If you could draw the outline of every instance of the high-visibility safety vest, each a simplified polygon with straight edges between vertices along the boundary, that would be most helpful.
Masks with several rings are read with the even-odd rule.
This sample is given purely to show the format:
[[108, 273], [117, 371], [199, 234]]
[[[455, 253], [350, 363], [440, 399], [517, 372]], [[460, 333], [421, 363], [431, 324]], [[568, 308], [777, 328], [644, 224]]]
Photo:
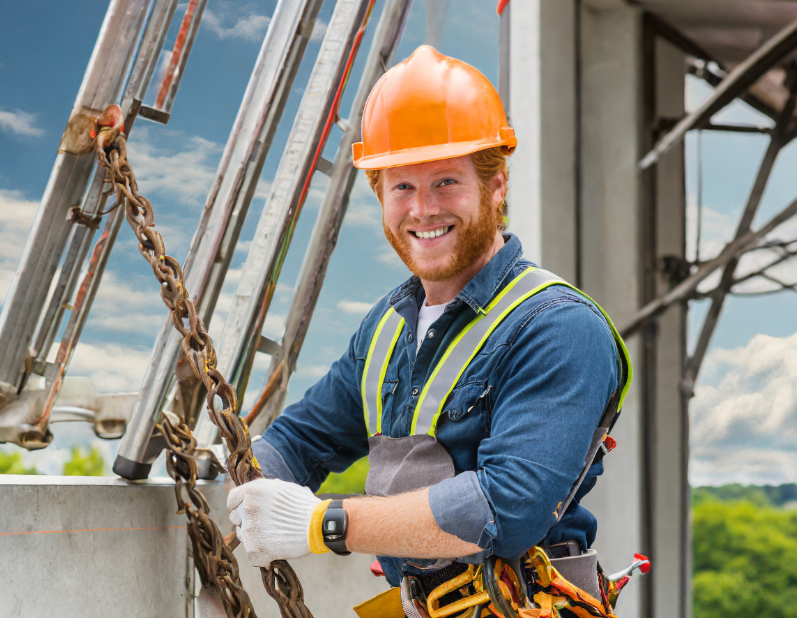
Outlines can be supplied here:
[[[613, 334], [622, 365], [621, 385], [611, 398], [596, 429], [581, 473], [565, 501], [560, 506], [557, 514], [560, 519], [593, 462], [603, 455], [597, 453], [620, 412], [632, 378], [632, 369], [627, 348], [608, 315], [588, 296], [567, 282], [540, 268], [529, 267], [507, 285], [450, 343], [426, 382], [414, 410], [410, 436], [426, 434], [434, 438], [439, 420], [448, 398], [471, 361], [477, 355], [493, 332], [509, 314], [525, 301], [546, 288], [555, 285], [568, 287], [592, 302], [604, 316]], [[361, 383], [361, 391], [365, 423], [369, 437], [382, 435], [382, 388], [389, 363], [405, 322], [391, 306], [380, 320], [370, 343]]]

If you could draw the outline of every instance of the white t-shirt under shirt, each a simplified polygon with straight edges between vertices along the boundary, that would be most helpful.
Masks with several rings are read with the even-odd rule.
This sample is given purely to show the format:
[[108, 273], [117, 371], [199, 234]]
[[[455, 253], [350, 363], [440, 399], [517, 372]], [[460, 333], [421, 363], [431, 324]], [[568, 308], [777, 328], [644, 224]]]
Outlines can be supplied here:
[[428, 306], [425, 299], [420, 309], [417, 324], [417, 344], [416, 351], [419, 349], [427, 333], [429, 328], [444, 312], [448, 304], [443, 304], [432, 306]]

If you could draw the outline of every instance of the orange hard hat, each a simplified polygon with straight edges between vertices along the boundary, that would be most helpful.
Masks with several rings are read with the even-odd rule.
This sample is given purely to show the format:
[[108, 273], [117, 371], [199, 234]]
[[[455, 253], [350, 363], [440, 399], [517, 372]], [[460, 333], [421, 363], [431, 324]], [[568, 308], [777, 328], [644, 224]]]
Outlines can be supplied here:
[[362, 123], [362, 142], [353, 144], [354, 166], [360, 169], [381, 169], [461, 156], [492, 147], [502, 147], [508, 156], [518, 144], [513, 129], [509, 127], [500, 97], [488, 79], [475, 68], [461, 61], [441, 54], [431, 47], [424, 45], [415, 50], [409, 58], [387, 71], [373, 88], [365, 105]]

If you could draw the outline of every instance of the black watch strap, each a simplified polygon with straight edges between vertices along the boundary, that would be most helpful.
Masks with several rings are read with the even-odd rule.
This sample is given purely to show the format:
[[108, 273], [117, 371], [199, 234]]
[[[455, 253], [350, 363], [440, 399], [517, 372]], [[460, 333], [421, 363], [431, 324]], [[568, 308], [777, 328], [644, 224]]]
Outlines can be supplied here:
[[348, 518], [342, 500], [332, 500], [325, 513], [322, 524], [322, 534], [325, 545], [333, 552], [339, 555], [348, 555], [352, 552], [347, 551], [346, 545], [345, 541], [348, 527]]

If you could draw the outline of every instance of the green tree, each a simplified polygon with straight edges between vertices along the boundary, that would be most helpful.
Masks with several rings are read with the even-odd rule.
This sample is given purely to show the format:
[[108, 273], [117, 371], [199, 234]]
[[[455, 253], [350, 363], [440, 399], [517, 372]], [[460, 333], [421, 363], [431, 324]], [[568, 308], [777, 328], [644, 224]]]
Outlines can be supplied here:
[[24, 466], [21, 454], [17, 453], [6, 453], [0, 452], [0, 474], [35, 475], [39, 473], [35, 466], [27, 467]]
[[730, 502], [704, 497], [693, 507], [693, 615], [697, 618], [746, 618], [760, 615], [769, 618], [797, 618], [797, 511], [779, 510], [746, 500]]
[[71, 450], [71, 459], [64, 464], [63, 475], [82, 476], [102, 476], [104, 473], [104, 460], [96, 446], [92, 448], [86, 455], [82, 447], [73, 447]]
[[331, 473], [320, 487], [317, 494], [365, 494], [365, 483], [369, 468], [368, 458], [366, 457], [357, 461], [345, 471], [342, 473]]

